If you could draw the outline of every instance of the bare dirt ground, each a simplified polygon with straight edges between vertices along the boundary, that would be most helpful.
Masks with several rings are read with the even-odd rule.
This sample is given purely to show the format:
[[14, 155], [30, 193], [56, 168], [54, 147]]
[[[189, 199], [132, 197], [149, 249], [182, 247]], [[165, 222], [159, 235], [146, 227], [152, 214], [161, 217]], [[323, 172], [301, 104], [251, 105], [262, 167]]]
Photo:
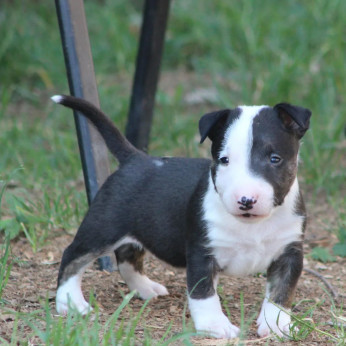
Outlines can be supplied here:
[[[12, 244], [12, 253], [16, 261], [12, 269], [9, 281], [5, 289], [3, 298], [7, 301], [6, 308], [13, 311], [31, 312], [41, 308], [46, 297], [50, 298], [50, 305], [54, 314], [54, 299], [59, 263], [63, 250], [73, 239], [62, 230], [57, 230], [46, 246], [36, 253], [33, 252], [27, 240], [23, 237]], [[165, 284], [171, 295], [151, 301], [147, 307], [136, 330], [139, 342], [144, 333], [149, 330], [153, 340], [159, 340], [164, 334], [171, 323], [170, 336], [182, 331], [183, 319], [186, 319], [187, 326], [191, 326], [191, 320], [188, 312], [185, 308], [186, 298], [185, 272], [168, 266], [148, 254], [146, 260], [146, 271], [151, 278]], [[256, 277], [234, 278], [222, 276], [220, 281], [221, 297], [226, 299], [234, 324], [240, 324], [240, 295], [244, 294], [245, 320], [252, 320], [246, 338], [249, 344], [267, 344], [274, 345], [280, 342], [274, 339], [257, 339], [255, 318], [262, 301], [265, 282], [265, 276]], [[330, 326], [331, 318], [332, 301], [326, 287], [319, 278], [307, 272], [303, 272], [296, 293], [294, 313], [303, 313], [316, 304], [318, 304], [311, 319], [323, 330], [334, 335], [336, 331]], [[85, 272], [83, 289], [86, 298], [93, 289], [101, 314], [101, 319], [107, 320], [122, 301], [122, 297], [128, 290], [118, 272], [110, 273], [98, 271], [96, 265]], [[310, 216], [306, 234], [305, 251], [308, 255], [312, 246], [319, 244], [331, 248], [337, 241], [336, 237], [325, 231], [326, 226], [335, 223], [335, 215], [326, 203], [319, 203], [317, 207], [307, 202]], [[307, 256], [305, 266], [319, 272], [334, 288], [341, 296], [334, 302], [338, 308], [344, 306], [346, 268], [346, 259], [338, 257], [336, 262], [324, 264], [314, 261]], [[14, 326], [14, 316], [10, 314], [0, 314], [0, 337], [9, 340]], [[299, 345], [319, 345], [330, 344], [330, 339], [314, 331]], [[144, 303], [138, 299], [133, 299], [121, 315], [125, 320], [139, 311]], [[198, 345], [223, 345], [228, 341], [203, 338], [193, 338], [192, 343]], [[297, 343], [286, 341], [286, 345]], [[26, 326], [23, 331], [31, 332]]]

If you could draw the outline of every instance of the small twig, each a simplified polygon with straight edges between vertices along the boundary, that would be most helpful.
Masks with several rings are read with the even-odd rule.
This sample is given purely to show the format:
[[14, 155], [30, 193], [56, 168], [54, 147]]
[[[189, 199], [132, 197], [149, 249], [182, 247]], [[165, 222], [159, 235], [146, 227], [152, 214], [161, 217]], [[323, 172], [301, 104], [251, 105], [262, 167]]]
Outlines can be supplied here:
[[313, 275], [320, 279], [326, 286], [329, 290], [335, 300], [337, 300], [339, 297], [339, 295], [335, 288], [328, 282], [326, 278], [316, 271], [309, 268], [303, 268], [304, 271]]
[[244, 343], [247, 344], [257, 343], [260, 342], [265, 341], [265, 340], [270, 338], [274, 336], [272, 335], [267, 335], [267, 336], [259, 338], [252, 340], [244, 340]]
[[340, 328], [346, 328], [346, 324], [344, 323], [339, 322], [337, 323], [331, 321], [327, 321], [329, 322], [326, 322], [326, 325], [335, 327], [336, 326]]
[[257, 344], [261, 343], [261, 342], [273, 337], [273, 335], [270, 335], [260, 338], [244, 340], [240, 340], [239, 338], [235, 338], [230, 340], [222, 339], [214, 339], [210, 337], [205, 337], [201, 339], [197, 338], [199, 337], [197, 336], [193, 338], [194, 344], [195, 345], [203, 346], [205, 345], [212, 346], [237, 345], [242, 344], [246, 345], [253, 344]]

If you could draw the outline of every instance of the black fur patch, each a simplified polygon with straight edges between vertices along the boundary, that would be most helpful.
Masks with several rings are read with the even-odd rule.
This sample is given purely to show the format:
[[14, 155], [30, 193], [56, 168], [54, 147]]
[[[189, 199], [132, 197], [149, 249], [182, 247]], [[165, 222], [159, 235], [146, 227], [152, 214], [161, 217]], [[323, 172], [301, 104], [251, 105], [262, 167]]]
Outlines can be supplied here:
[[[274, 206], [282, 204], [296, 177], [297, 169], [297, 158], [299, 147], [299, 143], [293, 133], [286, 128], [279, 117], [277, 112], [270, 107], [261, 110], [259, 114], [253, 119], [253, 142], [251, 151], [250, 168], [255, 174], [262, 177], [273, 186], [274, 192]], [[271, 163], [271, 154], [279, 155], [282, 159], [280, 163], [276, 164]]]
[[[202, 198], [192, 198], [188, 207], [191, 210], [199, 211], [196, 213], [190, 213], [188, 217], [188, 231], [186, 235], [186, 249], [187, 271], [187, 284], [190, 297], [196, 299], [204, 299], [215, 294], [214, 283], [215, 277], [220, 270], [220, 269], [213, 255], [211, 255], [211, 250], [208, 246], [207, 233], [207, 227], [203, 218], [202, 206], [203, 202]], [[208, 171], [202, 179], [201, 179], [197, 188], [198, 191], [206, 191], [208, 187]], [[199, 233], [195, 231], [199, 229]]]
[[293, 242], [286, 247], [283, 254], [271, 264], [267, 272], [267, 278], [269, 283], [270, 295], [270, 299], [276, 303], [284, 307], [290, 307], [297, 282], [301, 274], [303, 267], [303, 249], [302, 242]]
[[306, 226], [307, 222], [307, 218], [305, 205], [303, 197], [301, 191], [299, 191], [299, 194], [295, 202], [295, 214], [303, 217], [304, 218], [302, 228], [304, 233]]

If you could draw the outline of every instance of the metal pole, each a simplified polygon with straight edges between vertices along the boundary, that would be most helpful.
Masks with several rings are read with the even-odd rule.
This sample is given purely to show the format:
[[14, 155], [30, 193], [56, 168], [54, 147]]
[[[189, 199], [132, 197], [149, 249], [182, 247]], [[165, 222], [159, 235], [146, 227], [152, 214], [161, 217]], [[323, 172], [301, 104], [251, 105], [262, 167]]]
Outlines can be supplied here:
[[126, 130], [126, 137], [138, 148], [146, 151], [148, 147], [156, 91], [159, 77], [160, 65], [163, 50], [165, 33], [169, 14], [170, 0], [145, 0], [144, 13], [139, 48], [137, 58], [135, 75]]
[[[84, 9], [84, 5], [83, 0], [55, 0], [56, 7], [61, 36], [70, 91], [72, 95], [86, 99], [99, 107], [99, 100], [90, 45]], [[95, 196], [98, 190], [110, 173], [107, 149], [102, 138], [95, 128], [91, 125], [87, 119], [77, 112], [74, 112], [75, 121], [82, 164], [87, 195], [89, 204]], [[101, 269], [112, 271], [113, 269], [112, 261], [108, 257], [104, 257], [99, 260]]]

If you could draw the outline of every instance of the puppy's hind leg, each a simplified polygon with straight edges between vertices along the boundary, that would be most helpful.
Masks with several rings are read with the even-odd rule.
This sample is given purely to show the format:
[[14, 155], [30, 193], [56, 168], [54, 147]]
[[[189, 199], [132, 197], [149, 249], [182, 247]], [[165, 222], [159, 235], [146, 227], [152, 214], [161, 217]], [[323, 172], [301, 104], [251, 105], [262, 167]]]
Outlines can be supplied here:
[[89, 305], [84, 298], [81, 287], [82, 276], [83, 276], [85, 270], [98, 256], [91, 253], [87, 253], [83, 255], [78, 256], [78, 250], [77, 252], [74, 241], [64, 252], [59, 272], [58, 283], [58, 287], [56, 297], [56, 310], [61, 315], [66, 315], [70, 309], [74, 309], [84, 315], [93, 309]]
[[59, 271], [58, 282], [58, 286], [56, 298], [56, 307], [59, 314], [66, 314], [71, 306], [83, 314], [91, 310], [90, 306], [85, 300], [82, 293], [81, 286], [82, 276], [85, 270], [94, 260], [111, 252], [115, 249], [118, 242], [127, 235], [123, 224], [119, 220], [118, 214], [114, 212], [114, 204], [117, 200], [111, 192], [115, 177], [111, 176], [104, 184], [96, 196], [79, 228], [73, 241], [65, 250], [62, 259]]
[[145, 299], [155, 298], [160, 295], [168, 295], [167, 289], [162, 285], [149, 279], [146, 275], [143, 274], [143, 260], [145, 252], [143, 248], [139, 244], [133, 243], [129, 243], [121, 246], [115, 250], [119, 271], [122, 277], [128, 286], [131, 291], [136, 290], [140, 298]]

